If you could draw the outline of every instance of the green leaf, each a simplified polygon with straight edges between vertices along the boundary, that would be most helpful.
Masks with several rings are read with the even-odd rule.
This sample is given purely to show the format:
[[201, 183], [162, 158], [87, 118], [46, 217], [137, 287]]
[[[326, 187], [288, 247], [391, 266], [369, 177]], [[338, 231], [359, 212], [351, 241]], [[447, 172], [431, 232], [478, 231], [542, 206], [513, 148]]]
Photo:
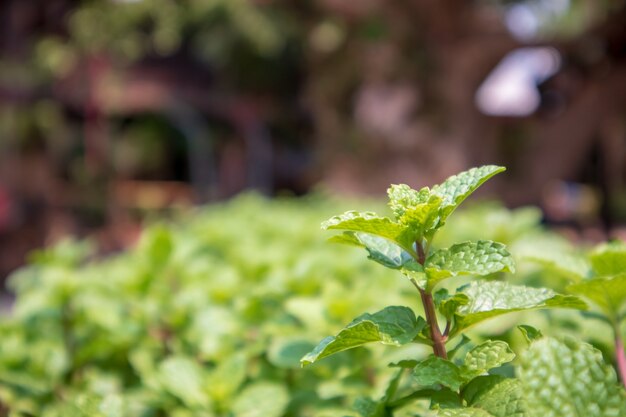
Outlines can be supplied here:
[[431, 401], [430, 408], [433, 409], [454, 409], [458, 408], [462, 406], [460, 395], [458, 393], [447, 388], [440, 388], [442, 389], [433, 390], [432, 394], [429, 397]]
[[462, 385], [466, 382], [459, 367], [450, 361], [434, 356], [430, 357], [416, 365], [413, 372], [414, 379], [418, 384], [423, 386], [442, 385], [449, 388], [454, 391], [458, 391]]
[[[363, 247], [368, 251], [368, 258], [390, 269], [399, 269], [406, 275], [423, 275], [423, 267], [406, 251], [396, 244], [384, 238], [366, 233], [348, 232], [344, 232], [343, 234], [331, 237], [329, 241], [335, 243], [340, 243]], [[424, 278], [415, 276], [416, 280], [424, 282]]]
[[343, 232], [342, 234], [333, 236], [328, 239], [329, 242], [334, 243], [338, 243], [352, 245], [361, 247], [365, 246], [361, 242], [357, 237], [355, 232]]
[[530, 344], [534, 341], [543, 337], [543, 335], [540, 330], [528, 325], [518, 325], [517, 327], [520, 331], [524, 337], [526, 341]]
[[440, 281], [446, 278], [462, 275], [486, 275], [491, 273], [507, 271], [513, 273], [515, 269], [513, 260], [503, 244], [490, 241], [478, 241], [476, 242], [466, 242], [454, 245], [447, 249], [441, 249], [436, 251], [428, 257], [425, 263], [425, 271], [428, 277], [428, 284], [431, 289]]
[[392, 400], [396, 393], [399, 387], [401, 379], [404, 374], [403, 369], [399, 369], [396, 373], [392, 379], [389, 382], [384, 395], [381, 401], [387, 404]]
[[489, 340], [475, 347], [466, 354], [463, 365], [461, 369], [463, 374], [468, 380], [485, 373], [491, 369], [498, 367], [513, 360], [515, 355], [508, 345], [508, 344], [502, 341], [491, 341]]
[[419, 362], [420, 361], [409, 359], [405, 360], [401, 360], [397, 362], [389, 363], [387, 367], [394, 368], [413, 369]]
[[437, 416], [440, 417], [495, 417], [487, 411], [477, 408], [459, 408], [457, 409], [445, 409], [439, 410]]
[[393, 269], [404, 269], [420, 272], [424, 269], [420, 266], [409, 253], [397, 245], [383, 238], [363, 233], [357, 233], [356, 237], [361, 244], [368, 252], [370, 259], [386, 267]]
[[289, 394], [286, 388], [282, 385], [269, 382], [256, 382], [244, 389], [233, 403], [232, 408], [233, 414], [238, 417], [282, 417], [289, 402]]
[[407, 209], [426, 203], [430, 199], [431, 193], [428, 187], [424, 187], [418, 191], [405, 184], [401, 184], [395, 185], [394, 183], [387, 191], [389, 199], [389, 205], [395, 216], [398, 219], [404, 215]]
[[460, 293], [455, 293], [454, 295], [440, 302], [438, 309], [441, 314], [447, 319], [452, 318], [454, 314], [458, 309], [461, 306], [469, 303], [469, 298], [466, 294]]
[[355, 401], [353, 406], [356, 411], [363, 417], [386, 417], [385, 412], [385, 406], [384, 402], [376, 401], [368, 397], [358, 397]]
[[271, 364], [279, 368], [292, 369], [300, 368], [300, 359], [307, 353], [316, 346], [309, 341], [298, 339], [275, 339], [268, 349], [268, 359]]
[[568, 291], [585, 297], [597, 304], [606, 314], [612, 317], [621, 311], [626, 301], [626, 274], [621, 275], [608, 278], [600, 277], [583, 281], [567, 286]]
[[487, 165], [480, 167], [471, 169], [450, 177], [441, 184], [433, 187], [432, 193], [443, 198], [443, 205], [446, 209], [442, 215], [442, 223], [457, 206], [485, 182], [495, 175], [506, 170], [503, 166]]
[[361, 213], [354, 211], [348, 211], [341, 215], [335, 216], [322, 223], [322, 228], [329, 230], [344, 230], [365, 233], [381, 237], [393, 241], [410, 254], [414, 253], [413, 247], [414, 237], [407, 234], [407, 228], [385, 217], [380, 217], [374, 213], [369, 212]]
[[144, 233], [139, 244], [141, 250], [145, 252], [148, 257], [150, 264], [156, 267], [162, 266], [169, 258], [173, 251], [174, 245], [171, 231], [164, 226], [158, 225], [151, 228]]
[[529, 261], [539, 264], [549, 271], [573, 280], [580, 280], [585, 278], [590, 275], [591, 266], [584, 255], [580, 254], [573, 248], [569, 242], [551, 235], [547, 236], [533, 234], [515, 245], [515, 254], [517, 259]]
[[203, 382], [202, 369], [196, 362], [189, 358], [181, 356], [174, 356], [166, 359], [159, 365], [159, 378], [164, 387], [168, 392], [177, 397], [187, 405], [191, 407], [208, 406], [209, 402], [208, 396], [203, 391]]
[[604, 363], [601, 352], [588, 344], [568, 339], [560, 340], [549, 338], [542, 338], [533, 343], [529, 349], [521, 356], [521, 363], [517, 373], [522, 384], [524, 395], [529, 406], [528, 417], [547, 417], [580, 416], [589, 417], [626, 416], [626, 392], [618, 385], [614, 369]]
[[205, 385], [207, 392], [211, 397], [214, 402], [227, 402], [236, 394], [246, 377], [246, 369], [247, 361], [245, 355], [240, 352], [219, 363], [216, 368], [211, 371], [206, 379]]
[[488, 375], [486, 376], [480, 376], [472, 380], [463, 390], [463, 397], [469, 406], [482, 409], [488, 412], [495, 417], [525, 417], [527, 407], [523, 395], [521, 383], [519, 380], [498, 375]]
[[456, 346], [448, 351], [448, 358], [451, 359], [455, 357], [460, 351], [462, 351], [465, 346], [471, 342], [471, 340], [466, 334], [462, 334], [461, 336], [461, 340], [456, 344]]
[[414, 240], [425, 235], [425, 233], [439, 226], [440, 211], [442, 200], [440, 196], [431, 196], [427, 202], [411, 207], [406, 208], [402, 216], [398, 218], [399, 223], [409, 228], [411, 232], [410, 235], [414, 237]]
[[587, 305], [577, 297], [559, 294], [550, 289], [544, 288], [535, 288], [520, 286], [498, 281], [474, 281], [458, 290], [470, 298], [468, 303], [459, 307], [455, 315], [455, 324], [451, 333], [452, 337], [468, 327], [487, 319], [511, 312], [549, 308], [563, 308], [586, 309]]
[[592, 267], [596, 275], [601, 276], [609, 276], [626, 274], [626, 244], [617, 241], [601, 245], [595, 249], [590, 256]]
[[425, 326], [425, 322], [423, 318], [418, 319], [410, 308], [398, 306], [390, 306], [374, 314], [364, 314], [358, 317], [335, 336], [331, 336], [324, 339], [310, 352], [301, 359], [301, 364], [305, 366], [323, 358], [342, 351], [374, 342], [380, 342], [384, 344], [399, 346], [411, 342]]

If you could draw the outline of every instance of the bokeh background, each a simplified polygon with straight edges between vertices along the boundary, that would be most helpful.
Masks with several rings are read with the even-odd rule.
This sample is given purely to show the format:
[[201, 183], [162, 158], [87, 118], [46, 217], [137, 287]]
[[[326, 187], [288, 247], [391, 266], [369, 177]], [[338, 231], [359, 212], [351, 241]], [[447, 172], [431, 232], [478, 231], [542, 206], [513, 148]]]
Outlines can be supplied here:
[[566, 227], [576, 236], [598, 241], [617, 234], [626, 218], [626, 11], [624, 0], [481, 0], [470, 1], [448, 0], [179, 0], [3, 0], [0, 4], [0, 278], [25, 262], [27, 252], [70, 235], [95, 239], [102, 253], [117, 251], [135, 242], [144, 218], [168, 213], [194, 204], [221, 201], [250, 188], [266, 195], [302, 195], [320, 187], [343, 195], [382, 195], [389, 184], [404, 182], [416, 187], [435, 183], [460, 170], [489, 162], [508, 166], [508, 170], [482, 191], [496, 194], [511, 207], [530, 204], [542, 206], [546, 223]]

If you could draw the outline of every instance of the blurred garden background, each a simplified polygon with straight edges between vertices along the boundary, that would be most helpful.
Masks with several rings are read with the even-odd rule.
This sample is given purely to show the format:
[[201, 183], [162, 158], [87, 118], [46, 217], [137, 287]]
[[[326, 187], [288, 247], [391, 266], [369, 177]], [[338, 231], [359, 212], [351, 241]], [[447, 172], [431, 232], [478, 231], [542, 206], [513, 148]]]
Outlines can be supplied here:
[[[0, 5], [0, 279], [5, 290], [0, 307], [0, 416], [265, 416], [344, 416], [359, 395], [378, 395], [383, 382], [373, 376], [400, 355], [387, 350], [359, 349], [301, 372], [298, 360], [324, 336], [334, 333], [357, 315], [390, 304], [416, 303], [405, 282], [366, 260], [361, 250], [329, 245], [319, 226], [323, 220], [346, 209], [379, 209], [388, 184], [431, 185], [472, 166], [496, 164], [508, 167], [478, 193], [496, 202], [477, 204], [457, 216], [435, 244], [442, 246], [468, 239], [493, 239], [507, 244], [521, 267], [512, 281], [565, 291], [567, 279], [588, 272], [585, 254], [591, 244], [626, 235], [626, 0], [589, 0], [1, 0]], [[576, 334], [602, 350], [608, 363], [613, 360], [612, 340], [602, 324], [569, 311], [523, 317], [549, 334]], [[518, 348], [522, 339], [511, 332], [511, 321], [497, 319], [487, 329]], [[538, 259], [553, 269], [545, 270], [532, 263]]]
[[67, 235], [95, 236], [103, 251], [115, 251], [133, 242], [144, 216], [198, 203], [223, 200], [249, 188], [267, 195], [289, 194], [302, 195], [321, 185], [337, 193], [382, 195], [389, 183], [430, 184], [468, 167], [486, 163], [506, 164], [509, 173], [488, 188], [510, 205], [537, 204], [544, 208], [549, 221], [610, 230], [626, 219], [625, 168], [626, 42], [624, 0], [439, 1], [247, 0], [54, 0], [38, 1], [4, 0], [0, 6], [0, 276], [23, 263], [26, 252]]

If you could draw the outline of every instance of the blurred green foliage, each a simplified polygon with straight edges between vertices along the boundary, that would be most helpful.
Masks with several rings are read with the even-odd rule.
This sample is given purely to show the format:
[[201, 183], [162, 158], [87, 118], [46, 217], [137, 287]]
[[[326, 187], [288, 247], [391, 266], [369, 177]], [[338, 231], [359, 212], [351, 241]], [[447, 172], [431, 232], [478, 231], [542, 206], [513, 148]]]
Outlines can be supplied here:
[[[327, 334], [333, 333], [363, 311], [375, 312], [388, 305], [419, 305], [418, 298], [404, 280], [385, 268], [376, 268], [354, 249], [328, 243], [317, 225], [336, 210], [358, 207], [363, 203], [333, 201], [318, 195], [299, 200], [269, 200], [247, 194], [232, 201], [183, 215], [178, 221], [150, 224], [135, 249], [101, 260], [93, 259], [94, 248], [87, 243], [66, 242], [33, 255], [31, 265], [15, 273], [9, 282], [17, 297], [11, 313], [0, 320], [0, 398], [14, 416], [300, 416], [355, 415], [350, 409], [356, 398], [379, 396], [394, 372], [385, 365], [406, 356], [425, 357], [429, 349], [417, 346], [389, 349], [377, 346], [353, 349], [300, 371], [299, 359]], [[450, 230], [458, 223], [459, 237], [468, 232], [460, 227], [464, 217], [509, 216], [522, 226], [506, 240], [510, 245], [539, 226], [526, 209], [509, 212], [498, 206], [478, 206], [450, 220]], [[517, 345], [524, 342], [507, 333], [514, 321], [510, 318], [492, 320], [485, 327]], [[547, 314], [527, 313], [545, 332], [559, 333], [560, 323]], [[423, 409], [425, 405], [418, 401], [395, 415], [408, 415]], [[496, 229], [480, 231], [481, 237], [502, 233]], [[579, 313], [568, 312], [565, 319], [581, 321]], [[463, 279], [454, 279], [450, 285], [462, 283]], [[480, 332], [469, 334], [480, 341]]]
[[[347, 355], [341, 363], [331, 361], [306, 372], [298, 372], [300, 356], [312, 347], [319, 337], [362, 310], [395, 302], [402, 298], [395, 279], [380, 271], [370, 269], [356, 253], [327, 244], [316, 226], [336, 205], [315, 197], [302, 201], [269, 201], [250, 195], [233, 202], [193, 214], [182, 224], [149, 226], [135, 250], [100, 261], [89, 261], [90, 245], [67, 242], [34, 255], [32, 265], [14, 275], [10, 282], [17, 296], [12, 315], [1, 322], [0, 396], [15, 416], [120, 415], [266, 415], [314, 415], [322, 400], [328, 406], [344, 406], [352, 393], [372, 390], [374, 381], [368, 381], [370, 351], [363, 350]], [[90, 406], [96, 403], [99, 415]]]

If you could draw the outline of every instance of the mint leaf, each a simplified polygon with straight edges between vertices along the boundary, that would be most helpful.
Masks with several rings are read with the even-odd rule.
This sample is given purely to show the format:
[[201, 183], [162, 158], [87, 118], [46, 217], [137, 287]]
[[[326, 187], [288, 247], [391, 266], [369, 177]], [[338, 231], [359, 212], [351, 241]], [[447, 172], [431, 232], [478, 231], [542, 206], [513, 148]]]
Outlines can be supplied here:
[[441, 301], [438, 307], [440, 313], [447, 319], [451, 319], [459, 307], [468, 303], [469, 303], [469, 297], [462, 293], [457, 293], [452, 296]]
[[448, 358], [450, 359], [454, 358], [457, 354], [463, 350], [464, 350], [465, 346], [471, 342], [470, 338], [464, 334], [461, 335], [461, 339], [456, 345], [456, 346], [448, 351]]
[[567, 288], [568, 291], [586, 297], [595, 303], [608, 315], [612, 317], [619, 313], [626, 301], [626, 274], [607, 278], [603, 277], [594, 278], [570, 285]]
[[496, 417], [486, 411], [478, 408], [460, 408], [456, 409], [445, 409], [439, 410], [437, 416], [440, 417]]
[[208, 407], [208, 396], [203, 392], [204, 382], [203, 370], [198, 363], [188, 357], [180, 356], [173, 356], [166, 359], [160, 364], [158, 376], [160, 381], [168, 392], [177, 397], [185, 404], [190, 407]]
[[401, 360], [397, 362], [389, 363], [387, 367], [394, 368], [413, 369], [418, 364], [417, 360], [406, 359], [408, 360]]
[[225, 402], [230, 400], [236, 393], [245, 380], [247, 373], [247, 358], [243, 353], [238, 353], [217, 364], [217, 367], [210, 372], [204, 383], [207, 392], [214, 402]]
[[418, 272], [423, 274], [423, 267], [406, 251], [396, 244], [384, 238], [365, 233], [349, 232], [344, 232], [343, 234], [335, 236], [329, 239], [330, 242], [354, 245], [365, 248], [369, 254], [368, 258], [390, 269], [399, 269], [408, 274], [412, 274]]
[[503, 244], [490, 241], [479, 241], [475, 242], [466, 242], [454, 245], [447, 249], [441, 249], [436, 251], [428, 257], [425, 263], [425, 271], [427, 275], [429, 288], [433, 288], [439, 282], [444, 279], [460, 275], [485, 275], [501, 271], [514, 272], [515, 269], [513, 260]]
[[523, 397], [521, 382], [518, 379], [508, 378], [498, 375], [488, 375], [486, 376], [480, 376], [472, 380], [463, 390], [463, 397], [469, 406], [482, 409], [488, 412], [495, 417], [526, 417], [526, 404]]
[[550, 289], [544, 288], [535, 288], [520, 286], [498, 281], [475, 281], [459, 289], [461, 293], [465, 294], [469, 299], [468, 303], [459, 307], [455, 315], [455, 324], [450, 337], [471, 326], [484, 320], [510, 312], [549, 308], [565, 308], [586, 309], [587, 305], [577, 297], [559, 294]]
[[411, 207], [407, 207], [402, 215], [398, 219], [399, 223], [410, 229], [412, 235], [418, 237], [422, 236], [439, 225], [440, 211], [442, 200], [439, 196], [431, 196], [427, 202]]
[[523, 392], [529, 406], [528, 417], [553, 417], [572, 416], [597, 417], [626, 415], [626, 393], [618, 385], [614, 369], [604, 363], [601, 352], [588, 344], [569, 339], [561, 340], [550, 338], [545, 338], [535, 341], [521, 357], [521, 364], [518, 369], [518, 375], [523, 387]]
[[267, 357], [269, 362], [273, 365], [279, 368], [290, 369], [296, 369], [300, 367], [300, 359], [307, 353], [316, 346], [307, 340], [295, 339], [275, 339], [268, 349]]
[[[460, 395], [458, 393], [447, 388], [443, 388], [435, 390], [430, 390], [431, 392], [429, 396], [430, 400], [431, 400], [430, 409], [456, 409], [462, 406]], [[423, 393], [429, 390], [422, 390]]]
[[485, 373], [491, 369], [498, 367], [513, 360], [516, 356], [506, 342], [500, 341], [486, 341], [475, 347], [467, 353], [463, 365], [461, 369], [464, 376], [468, 380]]
[[444, 213], [442, 213], [442, 223], [452, 213], [457, 206], [485, 182], [495, 175], [506, 170], [503, 166], [488, 165], [471, 169], [450, 177], [441, 184], [433, 187], [432, 193], [443, 198]]
[[461, 369], [451, 361], [434, 356], [430, 357], [416, 365], [413, 372], [414, 379], [418, 384], [423, 386], [442, 385], [447, 387], [454, 391], [458, 391], [466, 381], [462, 374]]
[[355, 401], [353, 407], [362, 417], [385, 417], [385, 403], [376, 401], [368, 397], [358, 397]]
[[364, 314], [358, 317], [335, 336], [331, 336], [324, 339], [310, 352], [300, 360], [303, 367], [332, 354], [373, 342], [380, 342], [384, 344], [399, 346], [411, 342], [425, 326], [424, 318], [417, 318], [412, 310], [407, 307], [395, 306], [390, 306], [374, 314]]
[[396, 184], [390, 186], [387, 192], [389, 199], [389, 206], [397, 219], [403, 216], [408, 208], [411, 208], [421, 204], [425, 203], [429, 200], [431, 193], [427, 186], [418, 191], [405, 184], [394, 185]]
[[284, 415], [287, 406], [289, 402], [289, 394], [285, 386], [277, 383], [265, 382], [256, 382], [242, 390], [232, 405], [232, 413], [238, 417], [280, 417]]
[[349, 211], [331, 218], [322, 223], [322, 228], [329, 230], [342, 230], [366, 233], [384, 238], [396, 243], [406, 251], [412, 254], [414, 253], [413, 246], [416, 237], [410, 235], [405, 227], [385, 217], [380, 217], [374, 213], [369, 212], [361, 213], [354, 211]]
[[626, 273], [626, 245], [622, 242], [613, 242], [601, 245], [592, 252], [590, 256], [592, 267], [596, 275], [601, 276], [609, 276], [622, 274]]
[[520, 325], [516, 327], [520, 330], [526, 341], [530, 344], [534, 341], [543, 337], [543, 335], [540, 330], [528, 325]]
[[406, 268], [418, 270], [422, 270], [422, 267], [414, 259], [410, 254], [397, 245], [385, 239], [375, 236], [357, 232], [356, 236], [359, 241], [365, 247], [369, 254], [369, 258], [389, 268], [396, 269]]
[[334, 243], [338, 243], [352, 245], [362, 247], [364, 246], [358, 238], [355, 232], [343, 232], [342, 234], [333, 236], [328, 238], [328, 242]]
[[569, 242], [565, 241], [561, 238], [557, 238], [551, 235], [546, 236], [542, 235], [531, 235], [515, 245], [515, 254], [517, 259], [530, 261], [538, 264], [551, 271], [570, 279], [579, 280], [586, 278], [590, 275], [591, 267], [585, 256], [579, 253], [573, 248]]

